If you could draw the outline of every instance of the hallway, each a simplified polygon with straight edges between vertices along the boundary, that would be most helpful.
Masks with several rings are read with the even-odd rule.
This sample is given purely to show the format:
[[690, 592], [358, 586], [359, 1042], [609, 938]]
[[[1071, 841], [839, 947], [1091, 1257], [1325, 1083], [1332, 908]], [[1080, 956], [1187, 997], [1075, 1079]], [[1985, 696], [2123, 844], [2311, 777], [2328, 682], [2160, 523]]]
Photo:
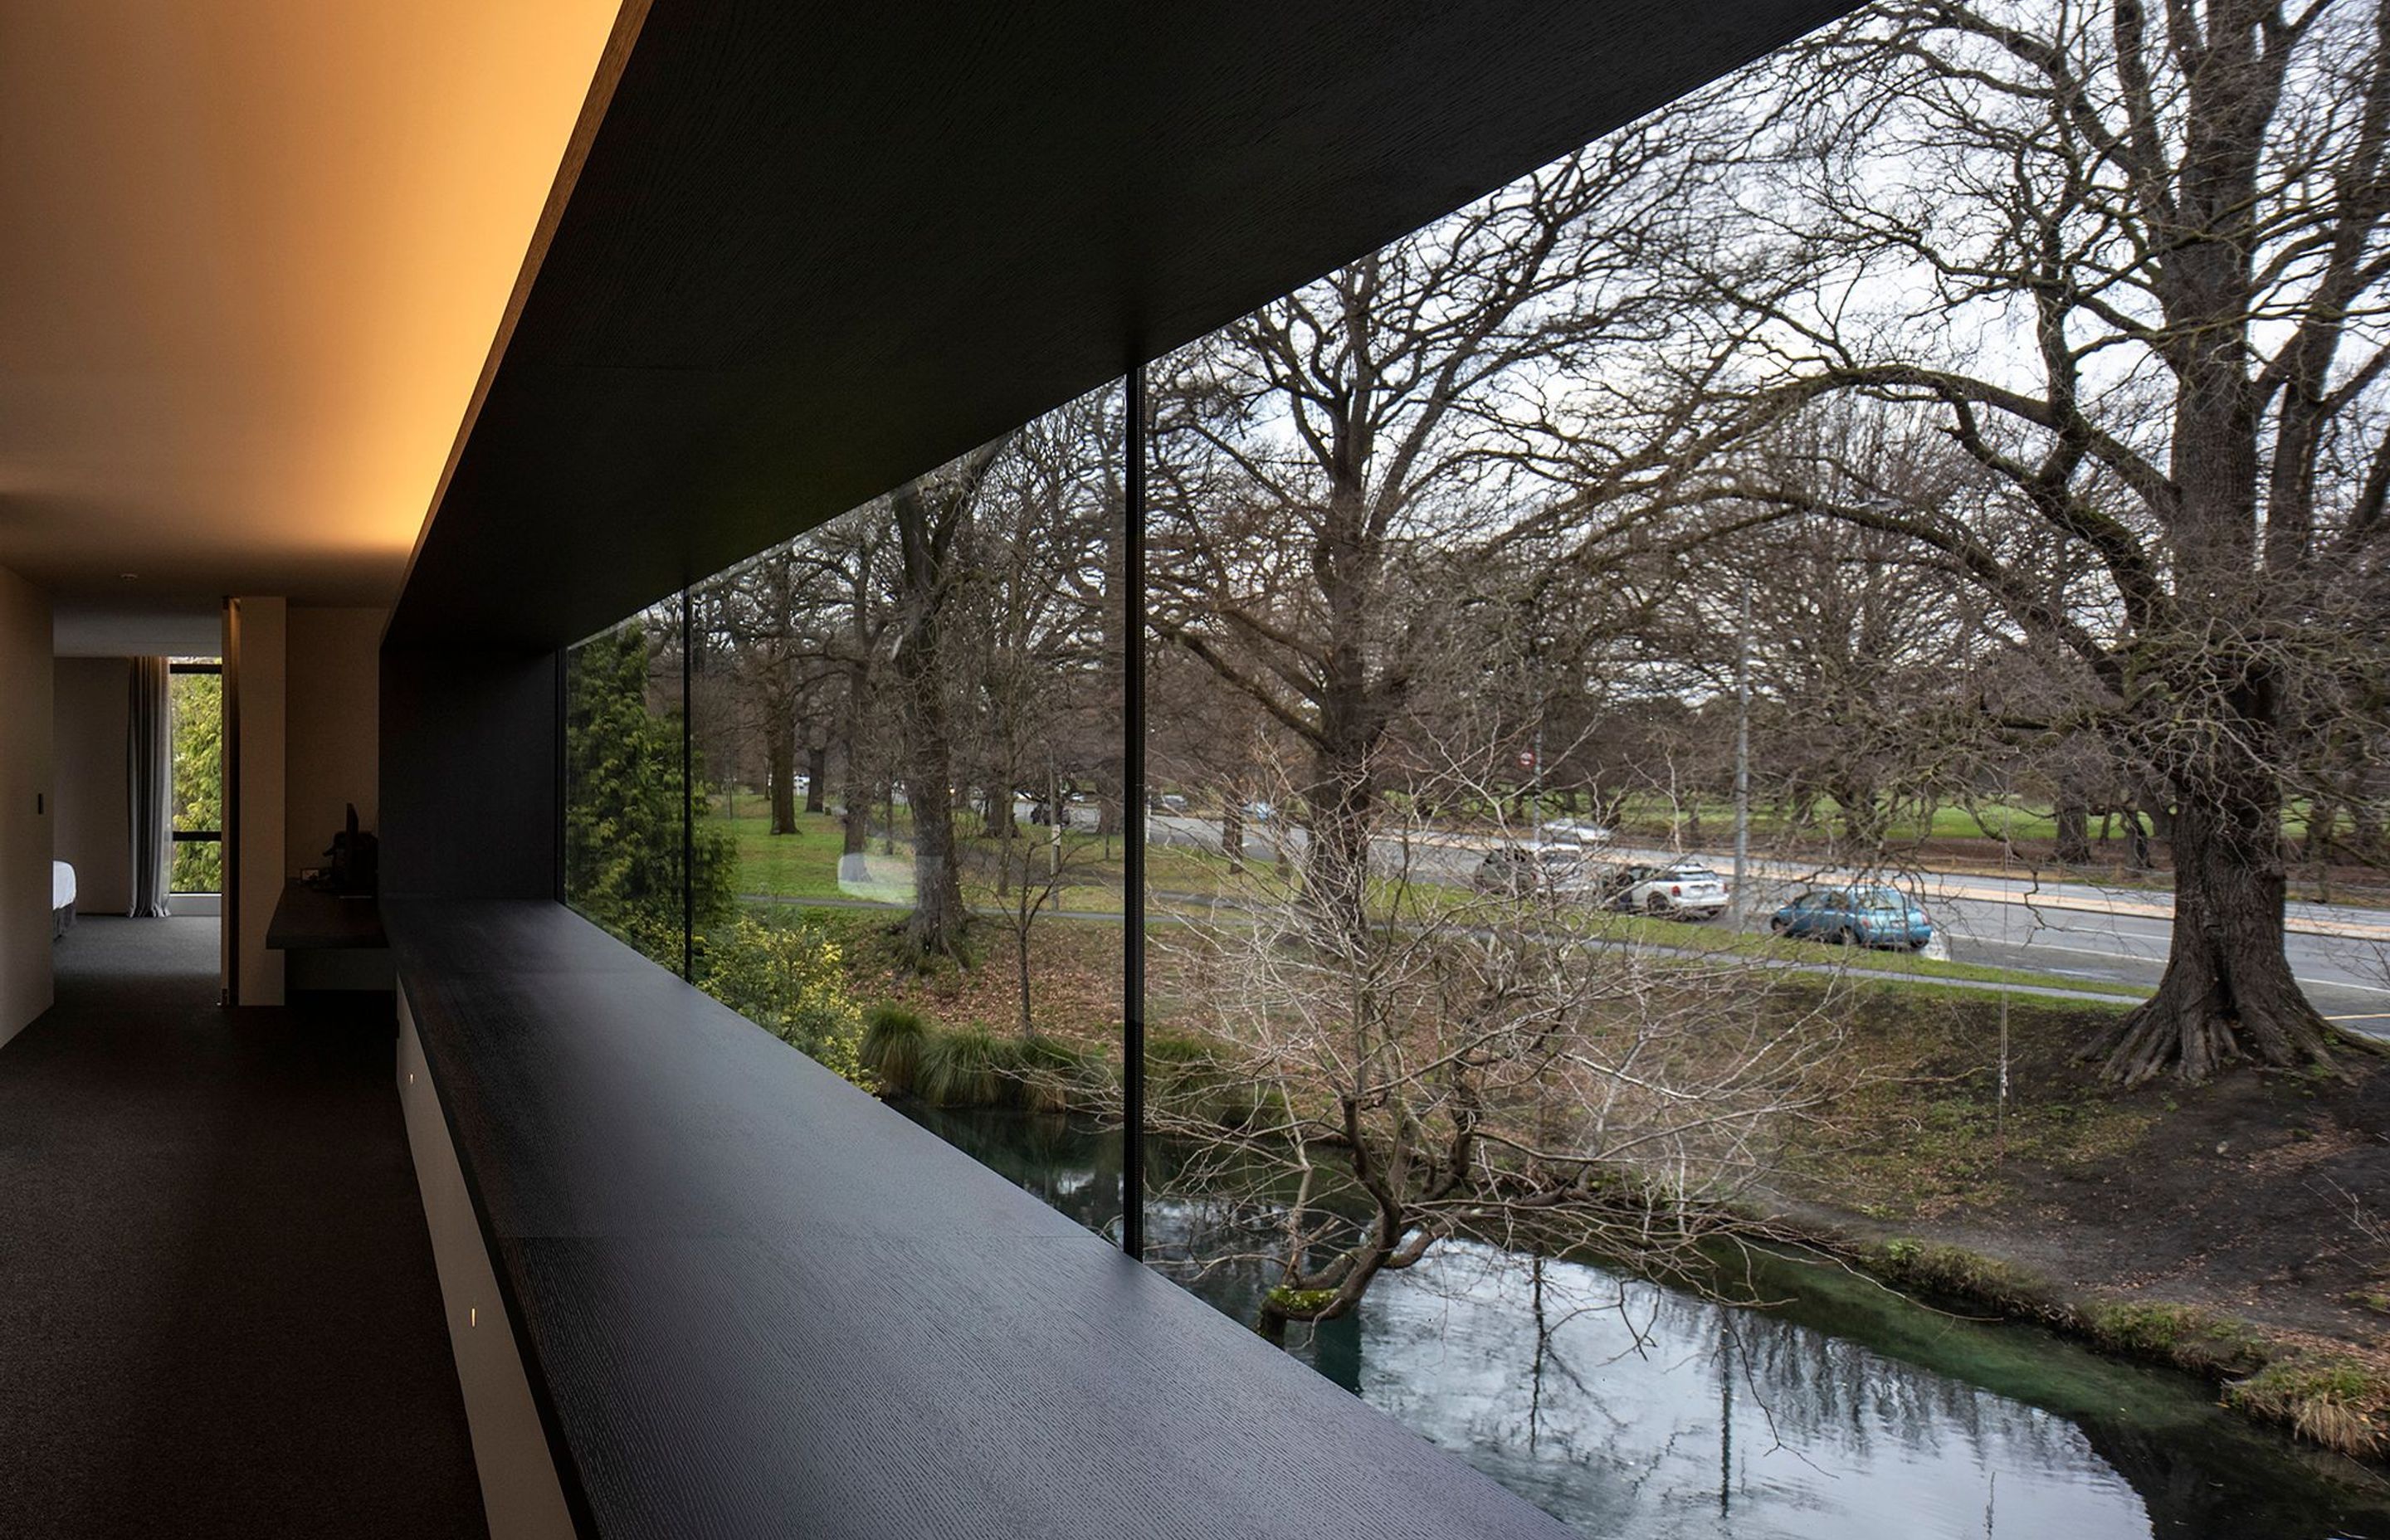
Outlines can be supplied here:
[[216, 1006], [217, 922], [212, 918], [142, 920], [85, 917], [58, 943], [56, 1006], [0, 1051], [0, 1534], [475, 1535], [483, 1533], [478, 1486], [392, 1075], [393, 1041], [388, 1018]]

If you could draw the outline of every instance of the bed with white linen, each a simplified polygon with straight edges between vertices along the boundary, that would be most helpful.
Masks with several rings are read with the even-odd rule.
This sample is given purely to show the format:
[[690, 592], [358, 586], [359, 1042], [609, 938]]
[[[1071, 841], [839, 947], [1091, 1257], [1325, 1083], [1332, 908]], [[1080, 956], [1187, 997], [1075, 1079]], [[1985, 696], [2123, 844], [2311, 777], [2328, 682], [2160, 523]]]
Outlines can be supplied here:
[[62, 936], [74, 921], [77, 892], [75, 870], [70, 863], [53, 860], [53, 895], [54, 938]]

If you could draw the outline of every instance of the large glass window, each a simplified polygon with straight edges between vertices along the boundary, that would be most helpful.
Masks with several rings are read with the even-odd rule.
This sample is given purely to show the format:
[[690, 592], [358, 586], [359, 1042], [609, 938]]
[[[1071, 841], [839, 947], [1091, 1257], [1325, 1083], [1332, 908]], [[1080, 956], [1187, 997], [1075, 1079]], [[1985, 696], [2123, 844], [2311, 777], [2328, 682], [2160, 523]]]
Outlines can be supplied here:
[[1060, 1164], [1030, 1185], [1095, 1229], [1119, 1226], [1124, 923], [1124, 390], [1117, 382], [1073, 402], [577, 646], [567, 654], [565, 885], [573, 906], [790, 1044], [986, 1159], [1029, 1149]]
[[687, 961], [687, 918], [692, 906], [709, 914], [722, 903], [719, 865], [689, 858], [681, 661], [681, 608], [678, 597], [568, 650], [566, 663], [563, 873], [566, 899], [572, 906], [662, 966], [680, 970]]
[[[2081, 138], [2071, 122], [2006, 128], [1892, 216], [1876, 195], [1965, 140], [1932, 121], [2011, 52], [2009, 25], [1945, 55], [1910, 37], [1977, 20], [1900, 13], [1879, 63], [1949, 75], [1909, 102], [1923, 145], [1818, 154], [1836, 77], [1728, 87], [1555, 161], [1077, 400], [695, 587], [572, 654], [566, 880], [575, 905], [756, 1022], [1094, 1228], [1119, 1236], [1209, 1302], [1593, 1533], [1674, 1532], [1715, 1503], [1721, 1529], [1887, 1534], [1978, 1477], [2055, 1505], [2025, 1529], [2141, 1534], [2244, 1444], [2134, 1371], [1952, 1324], [1774, 1244], [1821, 1217], [1840, 1259], [2004, 1309], [2035, 1288], [2009, 1258], [2062, 1255], [2114, 1286], [2118, 1320], [2205, 1318], [2211, 1304], [2110, 1257], [2043, 1198], [2164, 1167], [2178, 1107], [2098, 1090], [2082, 1050], [2129, 1070], [2147, 1023], [2240, 995], [2174, 991], [2157, 892], [2042, 883], [2020, 852], [2081, 869], [2114, 832], [2139, 882], [2190, 803], [2163, 792], [2175, 721], [2115, 713], [2201, 649], [2252, 645], [2168, 630], [2165, 498], [2162, 397], [2118, 375], [2083, 288], [1987, 268], [1979, 243], [2084, 225], [2085, 243], [2030, 240], [2034, 262], [2104, 273], [2121, 195], [2051, 206], [2096, 155], [1917, 246], [1945, 214]], [[2278, 813], [2303, 819], [2318, 880], [2332, 877], [2332, 829], [2379, 803], [2379, 754], [2354, 726], [2295, 750], [2332, 763], [2269, 766], [2235, 839], [2276, 866]], [[2381, 505], [2377, 432], [2354, 455], [2304, 442], [2343, 478], [2341, 508]], [[2066, 353], [2049, 417], [2004, 372]], [[1754, 176], [1736, 165], [1779, 108], [1805, 121]], [[2375, 1449], [2382, 1398], [2314, 1403]], [[2152, 602], [2147, 631], [2097, 569], [2121, 560]], [[2093, 73], [2114, 61], [2104, 23], [2077, 40]], [[2362, 694], [2328, 673], [2298, 711]], [[2039, 89], [1996, 93], [1999, 112], [2043, 113]], [[1949, 1499], [1924, 1517], [1951, 1531], [1978, 1520]], [[2340, 1511], [2296, 1480], [2298, 1512]], [[2302, 935], [2346, 918], [2293, 910]]]
[[223, 887], [222, 817], [224, 800], [222, 679], [221, 663], [211, 660], [176, 660], [170, 663], [169, 690], [173, 741], [173, 856], [169, 890], [175, 893], [218, 893]]

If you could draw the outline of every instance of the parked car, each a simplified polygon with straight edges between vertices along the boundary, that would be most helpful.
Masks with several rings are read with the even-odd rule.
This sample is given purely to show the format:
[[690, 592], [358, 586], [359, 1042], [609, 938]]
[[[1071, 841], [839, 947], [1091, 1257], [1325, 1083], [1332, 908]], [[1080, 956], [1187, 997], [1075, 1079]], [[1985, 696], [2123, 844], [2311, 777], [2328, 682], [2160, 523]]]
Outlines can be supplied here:
[[1882, 885], [1852, 885], [1822, 888], [1802, 893], [1778, 910], [1770, 919], [1770, 929], [1779, 935], [1816, 939], [1835, 943], [1925, 948], [1933, 938], [1929, 917], [1895, 888]]
[[1532, 893], [1574, 894], [1591, 892], [1595, 878], [1581, 846], [1546, 842], [1500, 845], [1486, 853], [1472, 879], [1478, 891], [1521, 896]]
[[1717, 873], [1697, 862], [1680, 862], [1667, 865], [1630, 864], [1614, 869], [1602, 886], [1604, 899], [1613, 908], [1687, 920], [1710, 920], [1724, 911], [1729, 900], [1727, 885]]
[[1179, 815], [1187, 812], [1189, 804], [1188, 797], [1177, 793], [1163, 792], [1152, 794], [1148, 808], [1152, 813], [1169, 815]]
[[1546, 834], [1552, 841], [1572, 842], [1581, 845], [1604, 844], [1612, 841], [1615, 831], [1608, 826], [1591, 822], [1547, 824]]

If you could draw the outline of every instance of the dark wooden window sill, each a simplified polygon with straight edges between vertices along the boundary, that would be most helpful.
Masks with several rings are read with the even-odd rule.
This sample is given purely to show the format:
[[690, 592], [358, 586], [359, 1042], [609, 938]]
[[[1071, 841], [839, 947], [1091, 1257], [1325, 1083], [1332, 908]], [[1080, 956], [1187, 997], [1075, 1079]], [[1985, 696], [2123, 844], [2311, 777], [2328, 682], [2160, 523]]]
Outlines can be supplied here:
[[396, 963], [568, 1494], [584, 1527], [601, 1535], [1026, 1536], [1563, 1536], [1573, 1532], [1366, 1405], [558, 905], [518, 901], [387, 900], [383, 906]]

